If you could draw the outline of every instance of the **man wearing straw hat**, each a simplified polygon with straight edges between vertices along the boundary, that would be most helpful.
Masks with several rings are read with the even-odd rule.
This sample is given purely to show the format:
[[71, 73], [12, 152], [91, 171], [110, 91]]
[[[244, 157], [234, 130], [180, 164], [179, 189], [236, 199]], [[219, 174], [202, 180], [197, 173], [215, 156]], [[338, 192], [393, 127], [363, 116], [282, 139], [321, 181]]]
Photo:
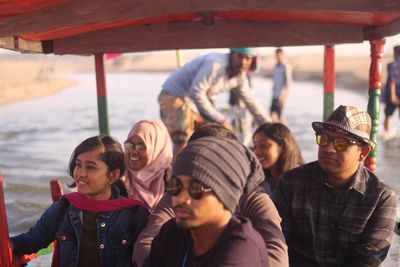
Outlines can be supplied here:
[[362, 164], [363, 161], [374, 147], [375, 143], [370, 139], [371, 125], [371, 119], [367, 112], [351, 106], [340, 106], [323, 122], [313, 122], [312, 126], [316, 134], [316, 141], [318, 145], [318, 160], [289, 171], [283, 175], [277, 188], [274, 193], [273, 199], [282, 218], [282, 226], [289, 250], [289, 259], [291, 266], [379, 266], [388, 253], [395, 224], [397, 198], [393, 190]]
[[170, 133], [174, 146], [174, 156], [186, 145], [188, 139], [194, 130], [196, 123], [201, 123], [205, 121], [220, 123], [227, 128], [231, 128], [230, 122], [227, 117], [216, 109], [212, 103], [212, 97], [217, 94], [235, 89], [247, 108], [252, 114], [258, 124], [262, 124], [270, 120], [266, 112], [256, 99], [250, 89], [248, 80], [247, 73], [255, 59], [257, 52], [255, 48], [232, 48], [229, 54], [217, 53], [211, 53], [197, 58], [189, 62], [172, 74], [162, 86], [162, 90], [158, 98], [161, 118]]

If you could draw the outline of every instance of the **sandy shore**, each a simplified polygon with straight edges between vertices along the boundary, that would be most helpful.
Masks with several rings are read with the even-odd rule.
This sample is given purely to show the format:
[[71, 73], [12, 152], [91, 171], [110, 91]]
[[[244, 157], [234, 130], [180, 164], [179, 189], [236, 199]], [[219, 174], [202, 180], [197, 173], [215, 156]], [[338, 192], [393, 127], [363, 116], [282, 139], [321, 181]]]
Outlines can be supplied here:
[[[76, 82], [62, 76], [62, 72], [94, 72], [93, 57], [28, 55], [14, 54], [0, 57], [0, 106], [20, 100], [48, 95], [73, 86]], [[173, 71], [177, 66], [176, 55], [175, 51], [162, 52], [127, 54], [115, 59], [106, 61], [106, 72], [152, 71]], [[336, 57], [336, 88], [346, 88], [359, 91], [365, 91], [368, 87], [368, 75], [370, 63], [369, 55], [364, 57]], [[292, 66], [294, 80], [305, 80], [323, 82], [323, 55], [318, 55], [291, 56], [288, 60]], [[270, 79], [275, 59], [271, 56], [261, 55], [260, 70], [257, 74]], [[193, 53], [183, 53], [187, 62], [198, 55]], [[383, 69], [385, 72], [386, 61], [384, 59]]]
[[28, 62], [29, 63], [21, 62], [14, 62], [10, 61], [8, 62], [1, 62], [0, 67], [1, 78], [0, 79], [0, 105], [6, 104], [21, 100], [44, 96], [54, 93], [72, 86], [76, 83], [73, 80], [56, 76], [54, 72], [49, 65], [45, 65]]
[[[364, 91], [368, 89], [368, 79], [370, 64], [369, 54], [365, 56], [337, 56], [335, 59], [336, 81], [336, 87]], [[126, 56], [115, 59], [108, 63], [108, 69], [116, 71], [171, 71], [176, 68], [177, 62], [175, 52], [166, 53], [164, 52], [160, 54], [139, 55], [135, 56]], [[295, 80], [323, 82], [323, 55], [297, 55], [288, 58], [288, 62], [292, 65], [293, 73], [293, 79]], [[275, 58], [271, 55], [261, 55], [260, 60], [260, 72], [257, 74], [267, 78], [271, 78], [273, 67], [275, 63]], [[390, 58], [384, 58], [383, 63], [383, 82], [386, 78], [386, 65]], [[188, 61], [194, 58], [195, 54], [184, 53], [185, 60]]]

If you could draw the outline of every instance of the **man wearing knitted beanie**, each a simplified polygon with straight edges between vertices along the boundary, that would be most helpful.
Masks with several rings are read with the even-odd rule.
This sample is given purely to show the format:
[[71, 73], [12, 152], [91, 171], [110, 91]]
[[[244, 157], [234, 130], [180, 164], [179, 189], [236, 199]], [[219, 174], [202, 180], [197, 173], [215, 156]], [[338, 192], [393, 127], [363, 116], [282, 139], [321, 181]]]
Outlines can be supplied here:
[[267, 251], [263, 240], [259, 233], [254, 230], [249, 220], [232, 215], [238, 203], [246, 183], [246, 178], [251, 171], [244, 147], [236, 141], [207, 137], [193, 141], [177, 155], [173, 168], [173, 174], [167, 190], [172, 196], [172, 202], [176, 218], [171, 220], [164, 224], [159, 233], [154, 239], [149, 257], [146, 262], [145, 266], [187, 266], [245, 266], [262, 267], [269, 266]]

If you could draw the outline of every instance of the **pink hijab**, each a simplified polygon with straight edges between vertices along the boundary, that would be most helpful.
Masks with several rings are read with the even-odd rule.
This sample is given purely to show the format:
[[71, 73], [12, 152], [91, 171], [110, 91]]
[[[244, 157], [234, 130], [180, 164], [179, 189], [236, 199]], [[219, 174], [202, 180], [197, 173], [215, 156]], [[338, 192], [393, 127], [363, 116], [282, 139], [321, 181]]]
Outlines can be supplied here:
[[131, 139], [135, 134], [142, 139], [146, 146], [146, 151], [148, 158], [146, 166], [139, 170], [132, 170], [127, 166], [124, 182], [128, 190], [130, 197], [145, 202], [150, 208], [154, 208], [163, 195], [165, 187], [164, 181], [164, 177], [169, 178], [171, 171], [171, 165], [173, 157], [173, 153], [172, 144], [167, 129], [161, 121], [157, 120], [142, 120], [135, 124], [128, 135], [127, 141]]

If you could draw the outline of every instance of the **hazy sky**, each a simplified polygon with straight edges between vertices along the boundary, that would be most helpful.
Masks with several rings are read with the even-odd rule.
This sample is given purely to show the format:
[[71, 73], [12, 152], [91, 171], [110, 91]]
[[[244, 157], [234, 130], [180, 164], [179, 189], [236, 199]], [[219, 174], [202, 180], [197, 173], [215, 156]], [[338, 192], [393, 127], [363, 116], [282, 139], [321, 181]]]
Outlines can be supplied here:
[[[352, 44], [343, 44], [335, 46], [335, 53], [339, 55], [370, 55], [370, 45], [368, 41], [366, 41], [362, 43]], [[303, 46], [283, 47], [285, 51], [288, 56], [292, 55], [311, 54], [320, 54], [324, 53], [324, 46], [319, 45], [317, 46]], [[400, 45], [400, 34], [391, 37], [387, 37], [386, 40], [384, 54], [392, 54], [392, 48], [396, 45]], [[274, 47], [267, 47], [263, 48], [258, 48], [262, 54], [267, 54], [271, 53], [273, 54], [276, 48]], [[196, 52], [199, 50], [192, 50]], [[214, 48], [209, 51], [215, 50]]]
[[[370, 54], [370, 45], [368, 41], [357, 44], [344, 44], [335, 46], [335, 53], [343, 55], [361, 55]], [[295, 54], [314, 53], [318, 52], [323, 53], [324, 49], [323, 46], [304, 46], [302, 47], [288, 47], [285, 49], [289, 53], [295, 55]], [[392, 54], [392, 48], [396, 45], [400, 45], [400, 34], [390, 37], [386, 38], [384, 54]]]

